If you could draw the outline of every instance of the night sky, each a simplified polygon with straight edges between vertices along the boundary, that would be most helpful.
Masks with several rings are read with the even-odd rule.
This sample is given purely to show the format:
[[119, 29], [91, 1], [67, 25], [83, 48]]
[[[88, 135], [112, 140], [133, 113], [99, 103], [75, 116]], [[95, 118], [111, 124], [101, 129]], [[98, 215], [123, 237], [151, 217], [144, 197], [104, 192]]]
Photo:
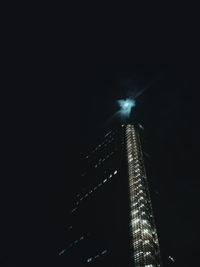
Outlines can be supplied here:
[[199, 81], [197, 69], [193, 62], [181, 57], [174, 59], [160, 58], [160, 54], [155, 58], [149, 53], [147, 58], [143, 53], [121, 56], [117, 54], [109, 56], [88, 51], [71, 56], [36, 57], [33, 67], [26, 69], [26, 61], [22, 67], [23, 73], [17, 73], [13, 78], [18, 85], [16, 90], [8, 90], [5, 97], [5, 107], [3, 111], [5, 120], [5, 143], [4, 163], [5, 172], [2, 189], [2, 212], [1, 242], [3, 247], [0, 258], [1, 266], [59, 266], [57, 262], [57, 255], [63, 240], [63, 231], [66, 218], [66, 213], [79, 182], [77, 165], [85, 148], [93, 142], [111, 125], [110, 118], [118, 109], [117, 100], [129, 96], [136, 91], [146, 89], [137, 99], [137, 105], [133, 113], [144, 127], [144, 138], [145, 150], [149, 156], [146, 160], [148, 176], [155, 196], [153, 200], [163, 256], [170, 255], [176, 259], [174, 266], [196, 266], [199, 252], [199, 203], [200, 199], [199, 166], [199, 96], [198, 87]]

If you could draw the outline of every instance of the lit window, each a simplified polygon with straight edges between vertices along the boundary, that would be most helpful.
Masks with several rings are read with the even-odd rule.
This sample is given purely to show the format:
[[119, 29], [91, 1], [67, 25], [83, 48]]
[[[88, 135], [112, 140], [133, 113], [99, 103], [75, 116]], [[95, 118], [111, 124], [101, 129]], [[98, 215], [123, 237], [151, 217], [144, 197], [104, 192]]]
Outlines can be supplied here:
[[92, 257], [91, 257], [87, 259], [87, 261], [88, 263], [92, 261]]
[[136, 214], [140, 211], [136, 210], [134, 210], [132, 213], [135, 215]]
[[137, 256], [141, 254], [143, 254], [143, 252], [139, 252], [134, 255]]
[[98, 255], [97, 255], [93, 258], [98, 258], [100, 256]]
[[59, 255], [65, 254], [63, 253], [67, 250], [65, 249], [63, 250], [60, 252], [59, 251]]
[[175, 262], [174, 258], [170, 256], [169, 255], [169, 259], [174, 262]]
[[139, 219], [137, 219], [133, 221], [134, 224], [139, 222]]
[[71, 212], [74, 213], [72, 212], [76, 211], [77, 208], [74, 208]]

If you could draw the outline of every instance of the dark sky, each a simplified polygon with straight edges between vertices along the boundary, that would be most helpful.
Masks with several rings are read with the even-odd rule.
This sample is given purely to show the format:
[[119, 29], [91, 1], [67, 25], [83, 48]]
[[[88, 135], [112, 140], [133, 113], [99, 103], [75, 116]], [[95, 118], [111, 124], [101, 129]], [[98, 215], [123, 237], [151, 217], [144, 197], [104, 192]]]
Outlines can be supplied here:
[[109, 126], [108, 120], [118, 109], [116, 100], [128, 96], [135, 90], [139, 90], [148, 87], [138, 99], [135, 113], [145, 129], [144, 134], [145, 149], [149, 156], [147, 160], [147, 166], [153, 189], [157, 191], [157, 195], [154, 200], [161, 245], [165, 254], [174, 256], [177, 262], [177, 266], [196, 266], [188, 262], [192, 259], [194, 264], [198, 257], [199, 223], [198, 216], [200, 195], [199, 180], [199, 122], [198, 117], [199, 113], [198, 70], [194, 60], [180, 52], [177, 57], [168, 57], [169, 51], [160, 56], [161, 50], [156, 57], [150, 53], [143, 54], [142, 48], [140, 52], [122, 56], [116, 53], [112, 56], [88, 50], [84, 53], [80, 52], [75, 55], [42, 56], [34, 58], [33, 65], [29, 68], [28, 62], [33, 57], [25, 59], [23, 64], [15, 67], [17, 73], [13, 77], [12, 85], [17, 84], [17, 90], [7, 90], [5, 97], [3, 113], [5, 122], [5, 136], [3, 144], [5, 148], [3, 165], [6, 170], [2, 180], [2, 213], [1, 242], [3, 247], [0, 260], [4, 266], [56, 266], [56, 253], [60, 248], [66, 211], [78, 182], [76, 165], [84, 148], [103, 132], [104, 128]]

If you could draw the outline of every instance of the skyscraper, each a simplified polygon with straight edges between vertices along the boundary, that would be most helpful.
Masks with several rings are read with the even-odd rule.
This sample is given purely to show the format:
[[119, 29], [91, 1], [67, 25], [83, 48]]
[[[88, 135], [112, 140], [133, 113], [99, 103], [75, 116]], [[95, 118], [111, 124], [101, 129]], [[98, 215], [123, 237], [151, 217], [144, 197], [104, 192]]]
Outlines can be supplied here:
[[139, 133], [139, 129], [138, 125], [130, 124], [125, 124], [107, 133], [97, 145], [87, 152], [83, 160], [83, 168], [80, 182], [82, 186], [77, 194], [71, 211], [71, 215], [68, 221], [68, 231], [63, 247], [59, 253], [60, 258], [64, 266], [86, 266], [143, 267], [156, 267], [161, 266], [161, 260], [158, 240], [150, 196], [147, 178], [145, 170], [142, 148]]

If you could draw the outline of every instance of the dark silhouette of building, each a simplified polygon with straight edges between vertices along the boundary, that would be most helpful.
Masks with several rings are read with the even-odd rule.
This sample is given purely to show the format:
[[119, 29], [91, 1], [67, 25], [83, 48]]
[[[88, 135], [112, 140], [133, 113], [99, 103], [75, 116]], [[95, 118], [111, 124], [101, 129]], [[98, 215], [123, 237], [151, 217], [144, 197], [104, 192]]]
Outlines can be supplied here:
[[142, 125], [124, 124], [107, 133], [98, 144], [85, 155], [83, 161], [83, 168], [80, 180], [83, 188], [77, 193], [68, 223], [68, 237], [63, 248], [59, 253], [59, 257], [64, 266], [89, 266], [138, 267], [153, 267], [162, 266], [159, 245], [150, 196], [149, 188], [144, 165], [144, 162], [139, 133], [139, 129]]

